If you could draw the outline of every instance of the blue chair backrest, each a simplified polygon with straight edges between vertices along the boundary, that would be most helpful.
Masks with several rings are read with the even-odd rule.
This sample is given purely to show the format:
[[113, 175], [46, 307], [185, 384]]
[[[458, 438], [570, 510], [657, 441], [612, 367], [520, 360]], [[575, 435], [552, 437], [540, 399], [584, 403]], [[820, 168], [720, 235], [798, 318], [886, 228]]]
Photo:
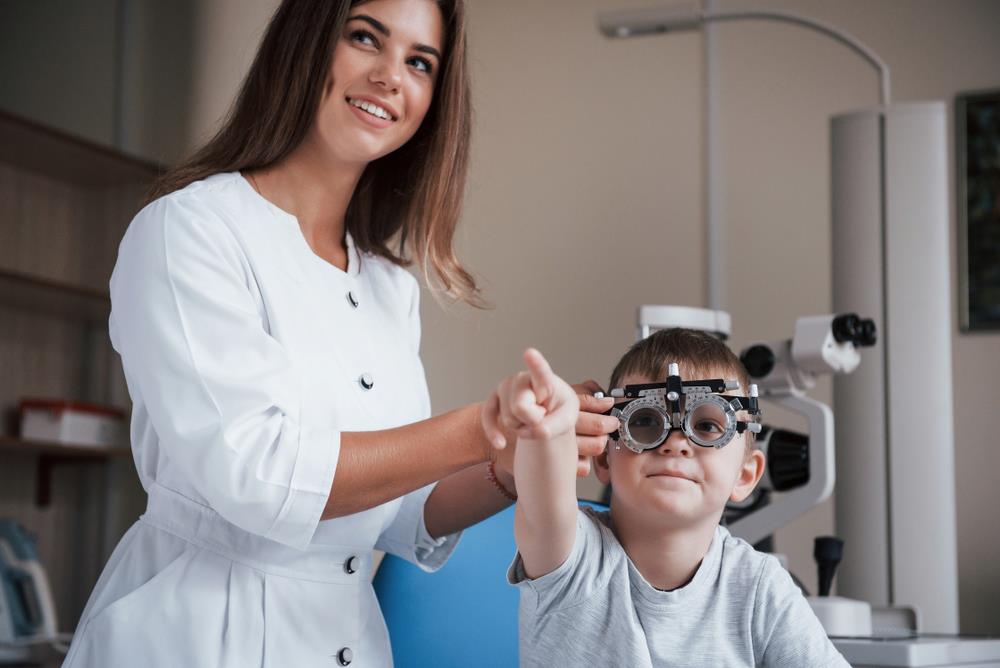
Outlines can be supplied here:
[[[516, 552], [513, 530], [514, 507], [510, 507], [464, 532], [459, 544], [449, 561], [437, 572], [428, 574], [399, 558], [386, 554], [374, 579], [374, 585], [388, 628], [396, 668], [456, 667], [490, 667], [505, 668], [518, 666], [518, 590], [506, 582], [506, 572]], [[606, 510], [604, 505], [590, 503], [597, 509]]]

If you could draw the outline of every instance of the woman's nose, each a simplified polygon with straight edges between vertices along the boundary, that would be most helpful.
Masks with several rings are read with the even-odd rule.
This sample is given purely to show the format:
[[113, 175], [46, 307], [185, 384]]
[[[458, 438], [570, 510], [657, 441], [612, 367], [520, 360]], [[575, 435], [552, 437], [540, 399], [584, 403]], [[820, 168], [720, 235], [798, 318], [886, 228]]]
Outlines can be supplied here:
[[682, 430], [678, 429], [673, 429], [668, 437], [658, 449], [659, 454], [673, 454], [685, 456], [689, 456], [693, 455], [692, 445]]
[[370, 73], [369, 78], [371, 82], [382, 87], [391, 92], [397, 92], [401, 86], [402, 80], [401, 65], [393, 58], [385, 57], [379, 59], [373, 67]]

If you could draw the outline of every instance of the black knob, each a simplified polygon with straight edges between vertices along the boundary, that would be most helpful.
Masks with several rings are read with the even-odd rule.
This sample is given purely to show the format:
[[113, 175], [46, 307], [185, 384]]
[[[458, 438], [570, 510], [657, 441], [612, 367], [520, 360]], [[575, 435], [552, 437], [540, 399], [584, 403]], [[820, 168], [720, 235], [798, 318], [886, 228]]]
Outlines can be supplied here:
[[773, 352], [768, 346], [761, 344], [756, 344], [744, 350], [740, 357], [742, 363], [751, 377], [756, 378], [762, 378], [768, 375], [773, 369], [776, 362], [776, 358]]
[[831, 330], [835, 340], [839, 343], [849, 342], [856, 343], [859, 339], [861, 335], [861, 320], [855, 313], [848, 313], [835, 316], [831, 324]]
[[874, 346], [877, 341], [877, 331], [875, 323], [872, 319], [866, 319], [861, 321], [860, 326], [860, 338], [857, 345], [867, 347]]
[[830, 591], [836, 570], [842, 558], [844, 540], [831, 536], [824, 536], [815, 538], [814, 547], [814, 554], [818, 567], [818, 596], [829, 596]]
[[353, 660], [353, 651], [349, 647], [345, 647], [340, 650], [337, 655], [338, 662], [342, 666], [347, 666], [351, 664]]

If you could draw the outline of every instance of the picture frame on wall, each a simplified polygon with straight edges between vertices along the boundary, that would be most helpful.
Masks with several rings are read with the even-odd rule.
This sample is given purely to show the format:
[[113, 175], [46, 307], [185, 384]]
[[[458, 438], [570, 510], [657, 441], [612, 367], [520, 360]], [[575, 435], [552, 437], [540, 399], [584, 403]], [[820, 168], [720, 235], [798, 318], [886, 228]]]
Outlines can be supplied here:
[[967, 93], [956, 96], [955, 110], [958, 225], [958, 270], [960, 325], [963, 331], [1000, 330], [1000, 89]]

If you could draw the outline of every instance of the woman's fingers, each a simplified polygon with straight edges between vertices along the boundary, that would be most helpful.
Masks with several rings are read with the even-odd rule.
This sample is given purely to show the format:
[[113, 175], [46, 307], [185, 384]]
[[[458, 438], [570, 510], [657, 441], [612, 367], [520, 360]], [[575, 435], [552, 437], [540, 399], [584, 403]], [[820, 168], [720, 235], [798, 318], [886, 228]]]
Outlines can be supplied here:
[[482, 408], [481, 415], [481, 421], [484, 432], [487, 438], [494, 448], [503, 449], [506, 445], [506, 439], [501, 429], [500, 429], [498, 420], [500, 403], [497, 393], [493, 392]]
[[591, 378], [583, 382], [571, 385], [571, 388], [579, 395], [587, 395], [591, 396], [595, 393], [604, 391], [601, 385]]
[[588, 457], [597, 456], [604, 452], [608, 440], [606, 436], [583, 436], [577, 435], [578, 454], [582, 457]]
[[612, 433], [620, 427], [620, 423], [618, 418], [604, 415], [593, 412], [586, 412], [581, 408], [576, 424], [576, 431], [578, 435], [595, 436], [602, 436]]
[[597, 398], [588, 393], [578, 395], [580, 403], [580, 411], [585, 412], [599, 414], [604, 413], [611, 409], [614, 405], [614, 399], [610, 397]]
[[589, 457], [579, 457], [577, 465], [577, 477], [586, 477], [590, 473], [591, 467], [591, 461]]

